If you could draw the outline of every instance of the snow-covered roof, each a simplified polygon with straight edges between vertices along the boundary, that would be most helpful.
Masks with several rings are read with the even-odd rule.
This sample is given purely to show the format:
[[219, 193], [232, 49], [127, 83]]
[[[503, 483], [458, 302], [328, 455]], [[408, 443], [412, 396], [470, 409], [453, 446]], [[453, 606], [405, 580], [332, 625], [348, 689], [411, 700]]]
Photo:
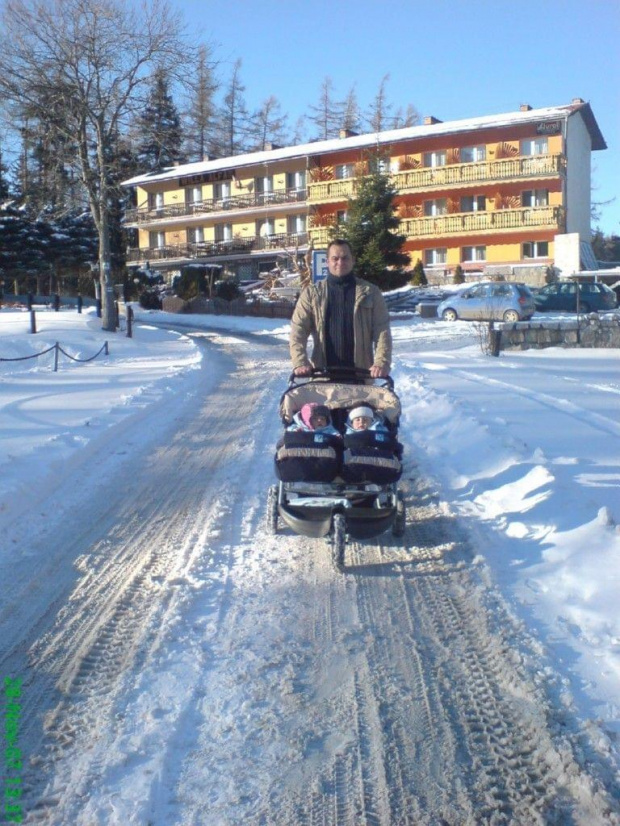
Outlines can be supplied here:
[[588, 103], [580, 101], [565, 105], [520, 111], [461, 120], [434, 123], [343, 138], [336, 138], [206, 161], [184, 164], [168, 168], [164, 171], [143, 174], [124, 181], [122, 185], [127, 187], [171, 180], [178, 178], [230, 169], [293, 159], [310, 155], [317, 155], [349, 149], [355, 149], [419, 138], [517, 125], [544, 120], [565, 119], [580, 111], [591, 136], [593, 150], [608, 148]]

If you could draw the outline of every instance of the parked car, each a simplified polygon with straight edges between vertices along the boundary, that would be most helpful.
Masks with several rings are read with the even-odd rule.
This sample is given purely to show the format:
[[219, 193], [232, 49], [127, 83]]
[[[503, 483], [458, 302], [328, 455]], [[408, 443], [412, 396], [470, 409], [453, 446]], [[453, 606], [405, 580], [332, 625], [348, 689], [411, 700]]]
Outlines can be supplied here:
[[491, 282], [468, 287], [449, 297], [440, 303], [437, 308], [437, 315], [445, 320], [453, 321], [458, 319], [488, 321], [492, 320], [512, 322], [530, 319], [535, 311], [534, 297], [528, 287], [522, 284], [503, 282]]
[[579, 311], [583, 313], [612, 310], [617, 306], [618, 300], [614, 291], [606, 285], [596, 282], [577, 282], [573, 280], [560, 280], [547, 285], [536, 291], [534, 297], [537, 311], [543, 312], [550, 311], [556, 311], [577, 312], [577, 288], [579, 288]]

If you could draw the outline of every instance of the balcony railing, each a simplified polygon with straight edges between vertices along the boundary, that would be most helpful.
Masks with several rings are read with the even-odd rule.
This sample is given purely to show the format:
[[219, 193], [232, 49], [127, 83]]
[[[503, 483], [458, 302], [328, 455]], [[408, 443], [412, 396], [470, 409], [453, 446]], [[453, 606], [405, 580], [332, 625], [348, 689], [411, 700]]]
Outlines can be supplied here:
[[166, 205], [158, 208], [139, 208], [127, 210], [125, 220], [126, 225], [148, 223], [181, 217], [198, 216], [215, 212], [228, 212], [238, 210], [247, 210], [270, 205], [305, 202], [307, 194], [305, 188], [295, 190], [278, 190], [268, 193], [256, 193], [232, 196], [218, 199], [207, 199], [199, 202], [183, 203]]
[[[535, 228], [551, 228], [555, 230], [564, 230], [565, 210], [560, 206], [545, 206], [472, 212], [420, 218], [401, 219], [398, 231], [409, 239], [461, 235], [461, 236], [502, 231], [516, 231]], [[308, 232], [316, 248], [325, 248], [329, 242], [331, 227], [311, 227]]]
[[401, 219], [398, 230], [409, 238], [439, 237], [451, 235], [463, 235], [503, 231], [516, 231], [524, 229], [543, 228], [562, 229], [564, 224], [564, 208], [559, 206], [547, 206], [543, 207], [530, 207], [515, 209], [502, 209], [486, 211], [462, 213], [430, 217]]
[[[476, 183], [556, 177], [564, 173], [566, 161], [562, 154], [510, 158], [472, 163], [465, 163], [400, 171], [391, 175], [390, 179], [393, 186], [399, 193], [410, 193], [415, 191], [448, 188]], [[308, 200], [309, 204], [345, 201], [355, 195], [355, 188], [360, 178], [316, 182], [308, 184]]]
[[247, 253], [264, 250], [289, 250], [305, 246], [308, 240], [308, 236], [306, 232], [293, 234], [277, 234], [266, 236], [256, 236], [220, 241], [182, 244], [148, 248], [131, 248], [127, 250], [127, 262], [142, 261], [152, 261], [176, 259], [191, 259], [208, 258]]

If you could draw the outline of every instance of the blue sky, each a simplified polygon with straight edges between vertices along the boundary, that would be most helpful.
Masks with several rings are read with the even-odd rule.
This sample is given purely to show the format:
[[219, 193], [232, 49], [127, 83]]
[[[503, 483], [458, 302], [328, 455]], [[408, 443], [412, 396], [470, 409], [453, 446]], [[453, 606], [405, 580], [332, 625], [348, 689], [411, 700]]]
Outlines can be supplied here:
[[594, 201], [616, 201], [600, 207], [600, 228], [607, 233], [620, 234], [620, 2], [616, 0], [397, 0], [261, 0], [169, 0], [188, 22], [191, 33], [214, 45], [222, 79], [226, 79], [237, 57], [242, 59], [241, 77], [249, 107], [254, 108], [273, 93], [293, 124], [309, 105], [317, 102], [324, 77], [331, 76], [336, 96], [343, 98], [353, 85], [363, 109], [373, 100], [383, 76], [389, 74], [387, 93], [395, 108], [412, 103], [421, 115], [433, 115], [444, 121], [514, 111], [524, 102], [535, 108], [569, 103], [576, 96], [590, 102], [609, 149], [593, 154]]

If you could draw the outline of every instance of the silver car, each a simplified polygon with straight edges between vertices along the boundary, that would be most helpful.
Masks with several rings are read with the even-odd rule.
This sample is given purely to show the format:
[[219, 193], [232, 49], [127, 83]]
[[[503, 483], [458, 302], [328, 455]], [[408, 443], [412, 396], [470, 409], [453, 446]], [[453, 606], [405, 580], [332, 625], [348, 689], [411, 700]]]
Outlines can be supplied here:
[[468, 287], [442, 301], [437, 308], [437, 315], [445, 320], [452, 321], [459, 319], [467, 320], [515, 322], [531, 318], [536, 309], [533, 295], [527, 286], [521, 284], [502, 282], [490, 282]]

